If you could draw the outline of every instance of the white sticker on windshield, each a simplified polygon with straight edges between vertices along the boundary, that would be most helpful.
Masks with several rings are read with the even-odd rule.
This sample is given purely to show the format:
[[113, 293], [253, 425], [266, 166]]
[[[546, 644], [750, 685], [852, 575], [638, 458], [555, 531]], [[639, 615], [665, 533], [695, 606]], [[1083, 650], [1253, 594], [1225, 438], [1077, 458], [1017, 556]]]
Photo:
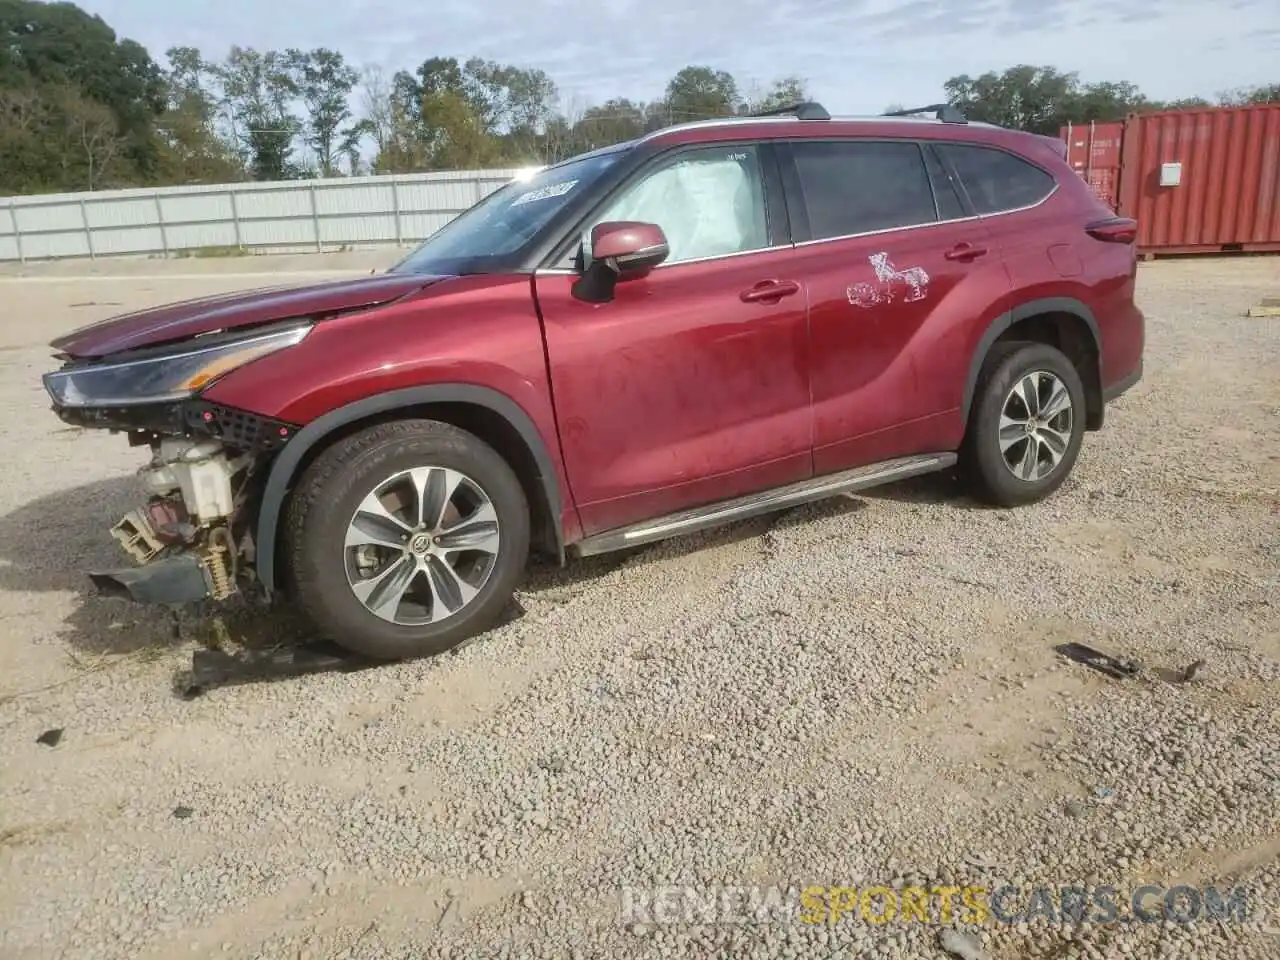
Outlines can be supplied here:
[[525, 193], [517, 197], [512, 203], [512, 207], [540, 200], [563, 196], [572, 190], [578, 181], [576, 179], [561, 182], [536, 189]]

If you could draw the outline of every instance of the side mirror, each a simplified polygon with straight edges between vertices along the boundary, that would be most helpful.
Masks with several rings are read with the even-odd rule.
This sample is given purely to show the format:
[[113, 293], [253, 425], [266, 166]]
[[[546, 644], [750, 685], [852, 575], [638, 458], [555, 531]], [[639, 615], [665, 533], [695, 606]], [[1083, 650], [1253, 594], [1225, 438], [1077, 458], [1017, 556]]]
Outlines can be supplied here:
[[608, 262], [621, 279], [631, 279], [642, 276], [664, 261], [669, 254], [669, 245], [661, 227], [652, 223], [618, 221], [598, 224], [591, 231], [591, 259]]
[[590, 302], [607, 302], [612, 299], [614, 285], [619, 282], [637, 279], [645, 276], [669, 256], [669, 245], [664, 233], [657, 224], [627, 221], [598, 223], [591, 231], [582, 275], [574, 288], [575, 295]]

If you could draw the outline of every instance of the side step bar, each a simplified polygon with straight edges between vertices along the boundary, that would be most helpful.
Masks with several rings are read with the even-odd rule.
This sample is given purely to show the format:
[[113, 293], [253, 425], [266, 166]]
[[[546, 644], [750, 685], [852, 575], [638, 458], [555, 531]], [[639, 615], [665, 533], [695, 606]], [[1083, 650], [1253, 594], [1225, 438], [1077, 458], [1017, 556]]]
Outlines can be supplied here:
[[695, 508], [588, 537], [567, 548], [572, 555], [582, 557], [606, 553], [705, 530], [838, 495], [945, 469], [954, 465], [958, 458], [954, 452], [910, 456], [868, 465], [792, 484], [765, 492]]

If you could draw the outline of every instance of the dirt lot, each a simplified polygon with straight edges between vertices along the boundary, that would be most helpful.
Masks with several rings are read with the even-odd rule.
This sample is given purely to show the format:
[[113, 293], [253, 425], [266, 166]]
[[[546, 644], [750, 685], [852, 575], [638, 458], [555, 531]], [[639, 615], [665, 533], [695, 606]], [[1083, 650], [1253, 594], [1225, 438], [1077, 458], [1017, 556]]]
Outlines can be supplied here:
[[[1280, 291], [1280, 258], [1144, 264], [1140, 298], [1150, 320], [1146, 380], [1111, 409], [1106, 431], [1089, 436], [1074, 479], [1050, 502], [1014, 513], [974, 509], [944, 477], [926, 479], [562, 571], [534, 570], [522, 594], [527, 616], [437, 661], [216, 690], [187, 703], [172, 688], [203, 629], [189, 622], [177, 641], [165, 616], [82, 596], [80, 569], [119, 562], [106, 528], [132, 504], [139, 455], [120, 438], [58, 429], [39, 383], [51, 335], [140, 304], [292, 279], [294, 269], [368, 270], [372, 262], [294, 259], [285, 265], [246, 260], [96, 266], [97, 279], [69, 280], [67, 266], [0, 277], [0, 407], [5, 419], [0, 546], [0, 957], [13, 958], [644, 956], [942, 957], [937, 926], [869, 922], [856, 908], [834, 924], [733, 922], [620, 912], [621, 888], [748, 886], [1018, 886], [1002, 917], [1030, 905], [1030, 887], [1113, 885], [1122, 912], [1144, 882], [1163, 890], [1181, 884], [1249, 885], [1248, 919], [1102, 925], [986, 922], [977, 931], [990, 957], [1276, 957], [1280, 952], [1280, 320], [1244, 319], [1248, 305]], [[1068, 640], [1096, 644], [1147, 667], [1138, 678], [1115, 680], [1057, 658], [1051, 647]], [[1189, 684], [1169, 680], [1197, 659], [1206, 665]], [[49, 728], [65, 728], [56, 747], [35, 742]], [[285, 627], [267, 619], [255, 637]]]

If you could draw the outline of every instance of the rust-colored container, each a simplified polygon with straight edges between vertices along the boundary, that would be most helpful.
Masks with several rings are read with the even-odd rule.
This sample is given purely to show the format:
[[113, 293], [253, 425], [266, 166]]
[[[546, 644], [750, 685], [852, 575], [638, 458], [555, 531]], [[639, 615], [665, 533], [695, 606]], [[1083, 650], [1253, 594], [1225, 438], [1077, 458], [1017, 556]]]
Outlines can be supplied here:
[[1119, 213], [1138, 220], [1140, 253], [1212, 253], [1242, 251], [1280, 251], [1280, 104], [1177, 111], [1133, 115], [1126, 120], [1120, 159], [1121, 171]]
[[1067, 145], [1067, 160], [1101, 200], [1115, 211], [1119, 202], [1120, 160], [1122, 139], [1125, 125], [1123, 121], [1109, 122], [1094, 122], [1076, 125], [1070, 124], [1061, 128], [1060, 135]]
[[1218, 253], [1244, 251], [1280, 251], [1280, 104], [1130, 114], [1125, 121], [1062, 127], [1070, 164], [1113, 210], [1138, 222], [1138, 250], [1144, 254]]

